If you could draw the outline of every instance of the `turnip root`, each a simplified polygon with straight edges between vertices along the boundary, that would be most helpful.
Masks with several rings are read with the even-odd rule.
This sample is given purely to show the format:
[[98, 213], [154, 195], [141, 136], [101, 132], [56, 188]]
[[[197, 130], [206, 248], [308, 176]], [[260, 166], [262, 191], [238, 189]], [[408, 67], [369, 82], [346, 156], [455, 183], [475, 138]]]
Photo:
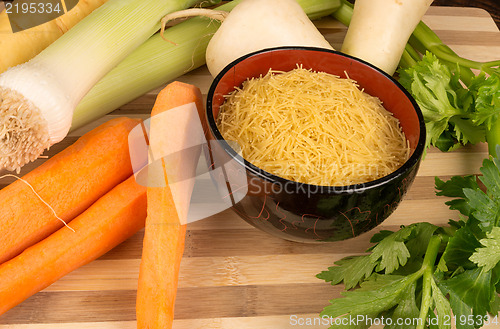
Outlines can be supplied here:
[[261, 49], [282, 46], [310, 46], [333, 49], [329, 43], [317, 29], [305, 13], [301, 6], [294, 0], [244, 0], [236, 6], [224, 20], [221, 26], [209, 42], [206, 53], [206, 63], [211, 74], [214, 78], [227, 64], [244, 55]]
[[362, 59], [376, 66], [391, 75], [394, 73], [402, 55], [406, 44], [411, 34], [431, 4], [433, 0], [356, 0], [354, 4], [354, 9], [352, 19], [342, 46], [341, 51], [345, 53]]

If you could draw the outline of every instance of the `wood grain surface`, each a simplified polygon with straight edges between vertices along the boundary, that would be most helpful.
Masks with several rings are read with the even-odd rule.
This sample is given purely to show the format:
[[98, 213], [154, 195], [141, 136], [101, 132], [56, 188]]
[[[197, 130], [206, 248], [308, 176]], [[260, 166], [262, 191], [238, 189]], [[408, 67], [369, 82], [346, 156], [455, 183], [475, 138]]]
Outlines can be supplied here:
[[480, 8], [486, 10], [490, 14], [497, 25], [500, 29], [500, 0], [477, 0], [473, 1], [467, 0], [434, 0], [432, 5], [435, 6], [460, 7], [469, 7]]
[[[231, 211], [227, 210], [211, 217], [188, 225], [185, 253], [181, 266], [178, 296], [175, 313], [175, 329], [213, 328], [224, 329], [277, 328], [328, 328], [321, 324], [302, 326], [293, 321], [301, 319], [318, 321], [318, 314], [331, 298], [340, 296], [341, 286], [333, 287], [315, 278], [316, 274], [330, 266], [337, 260], [348, 255], [362, 254], [370, 245], [368, 241], [373, 232], [346, 241], [329, 244], [299, 244], [278, 239], [261, 232], [247, 224]], [[143, 231], [134, 236], [99, 259], [73, 272], [0, 317], [0, 329], [122, 329], [135, 328], [135, 301]], [[395, 213], [376, 229], [397, 229], [400, 225], [423, 221], [444, 225], [451, 218], [458, 218], [457, 213], [450, 211], [444, 204], [445, 198], [434, 196], [434, 175], [446, 179], [450, 176], [477, 173], [483, 159], [487, 154], [485, 145], [481, 144], [445, 154], [431, 148], [422, 164], [419, 174], [405, 199]], [[492, 60], [500, 58], [500, 32], [489, 14], [482, 9], [439, 7], [434, 6], [429, 10], [424, 19], [448, 45], [461, 55], [472, 59]], [[75, 141], [77, 137], [104, 121], [117, 116], [148, 118], [157, 89], [113, 112], [105, 118], [75, 132], [50, 150], [49, 157]], [[345, 27], [329, 18], [315, 23], [334, 47], [339, 48], [345, 34]], [[178, 80], [198, 85], [206, 97], [211, 80], [205, 66], [179, 78]], [[23, 169], [24, 174], [46, 160], [41, 159]], [[7, 178], [1, 182], [4, 186], [10, 182]]]

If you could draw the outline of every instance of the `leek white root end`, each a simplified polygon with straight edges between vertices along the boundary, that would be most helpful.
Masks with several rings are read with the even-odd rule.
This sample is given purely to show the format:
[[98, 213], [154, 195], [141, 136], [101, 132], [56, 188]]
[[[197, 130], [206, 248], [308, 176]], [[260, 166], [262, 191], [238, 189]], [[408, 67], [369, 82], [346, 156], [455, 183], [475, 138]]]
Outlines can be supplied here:
[[0, 168], [19, 172], [21, 167], [27, 163], [35, 160], [44, 150], [50, 146], [50, 142], [48, 124], [41, 112], [34, 104], [19, 93], [9, 88], [0, 87], [0, 112], [3, 116], [0, 116]]
[[[10, 68], [0, 75], [0, 88], [3, 88], [0, 105], [0, 169], [19, 170], [25, 164], [36, 159], [45, 149], [64, 139], [70, 128], [75, 107], [93, 86], [128, 55], [157, 31], [159, 20], [168, 13], [184, 9], [196, 4], [199, 0], [109, 0], [85, 18], [28, 62]], [[11, 91], [18, 93], [13, 96]]]

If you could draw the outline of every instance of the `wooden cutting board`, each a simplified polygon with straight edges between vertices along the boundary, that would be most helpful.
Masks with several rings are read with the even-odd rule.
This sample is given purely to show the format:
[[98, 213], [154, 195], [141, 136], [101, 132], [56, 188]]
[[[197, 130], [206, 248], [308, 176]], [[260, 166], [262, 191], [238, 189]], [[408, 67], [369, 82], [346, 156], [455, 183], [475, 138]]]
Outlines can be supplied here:
[[[261, 232], [247, 224], [231, 211], [227, 210], [204, 220], [189, 224], [185, 252], [181, 267], [178, 297], [175, 313], [175, 329], [216, 328], [222, 329], [277, 328], [328, 328], [324, 325], [300, 325], [300, 321], [318, 321], [317, 315], [330, 299], [339, 296], [342, 287], [333, 287], [315, 278], [315, 275], [343, 257], [363, 253], [369, 246], [370, 233], [347, 241], [330, 244], [299, 244], [278, 239]], [[117, 329], [135, 328], [135, 301], [143, 232], [141, 231], [130, 239], [99, 259], [73, 272], [0, 317], [0, 329], [78, 329], [82, 328]], [[451, 218], [458, 218], [457, 213], [450, 211], [444, 204], [445, 199], [434, 195], [434, 175], [445, 179], [451, 176], [477, 173], [483, 159], [487, 154], [485, 145], [478, 145], [447, 154], [432, 149], [423, 162], [419, 174], [405, 199], [395, 213], [377, 229], [396, 230], [400, 225], [423, 221], [444, 225]], [[500, 58], [500, 32], [487, 11], [467, 8], [431, 7], [423, 20], [449, 45], [460, 55], [477, 60], [494, 60]], [[147, 119], [158, 89], [126, 105], [99, 121], [72, 134], [51, 150], [53, 154], [75, 141], [77, 137], [105, 120], [123, 115]], [[332, 19], [323, 19], [316, 24], [331, 43], [339, 50], [346, 29]], [[206, 96], [212, 78], [203, 67], [177, 79], [198, 86]], [[45, 160], [39, 160], [23, 169], [24, 173], [39, 165]], [[3, 186], [11, 181], [2, 180]]]

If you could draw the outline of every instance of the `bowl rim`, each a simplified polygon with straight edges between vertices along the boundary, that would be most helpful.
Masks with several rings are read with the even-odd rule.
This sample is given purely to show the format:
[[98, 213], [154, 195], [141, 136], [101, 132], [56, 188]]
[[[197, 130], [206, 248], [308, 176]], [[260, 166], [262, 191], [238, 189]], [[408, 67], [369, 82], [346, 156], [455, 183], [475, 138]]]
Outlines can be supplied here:
[[[338, 51], [324, 48], [305, 46], [279, 46], [258, 50], [239, 57], [224, 67], [217, 75], [212, 82], [208, 91], [205, 112], [206, 118], [210, 131], [224, 150], [233, 159], [254, 175], [270, 183], [287, 184], [294, 184], [299, 186], [303, 189], [321, 191], [321, 193], [334, 193], [339, 194], [344, 192], [351, 193], [354, 191], [361, 192], [381, 186], [390, 182], [408, 172], [419, 162], [424, 152], [426, 141], [426, 130], [424, 118], [420, 108], [409, 92], [393, 77], [372, 64], [361, 59]], [[395, 86], [401, 90], [411, 103], [417, 115], [420, 132], [416, 147], [409, 159], [400, 167], [391, 173], [375, 180], [367, 182], [341, 186], [323, 185], [317, 185], [299, 182], [287, 179], [268, 172], [252, 164], [235, 151], [223, 137], [218, 128], [212, 110], [212, 102], [216, 87], [224, 75], [237, 64], [251, 57], [270, 52], [296, 50], [316, 51], [330, 53], [334, 55], [348, 58], [361, 63], [376, 71], [384, 77], [392, 82]]]

